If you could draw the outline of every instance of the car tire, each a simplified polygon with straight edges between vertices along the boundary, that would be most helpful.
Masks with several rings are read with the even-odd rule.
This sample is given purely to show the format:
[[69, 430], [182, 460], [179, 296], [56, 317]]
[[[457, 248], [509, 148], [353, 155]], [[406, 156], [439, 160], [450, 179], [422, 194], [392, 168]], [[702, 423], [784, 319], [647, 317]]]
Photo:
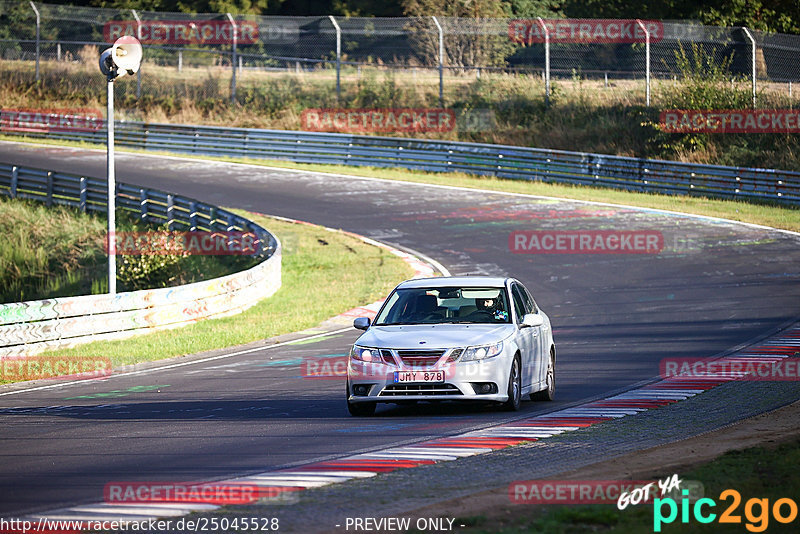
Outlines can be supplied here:
[[517, 411], [520, 409], [521, 401], [521, 381], [520, 360], [518, 356], [515, 356], [513, 360], [509, 376], [507, 394], [508, 392], [508, 399], [502, 406], [503, 409], [507, 411]]
[[354, 403], [349, 401], [350, 391], [350, 386], [348, 381], [347, 386], [347, 408], [350, 415], [357, 417], [365, 417], [372, 416], [375, 412], [377, 403], [371, 402], [366, 402]]
[[546, 378], [546, 388], [538, 392], [531, 394], [531, 399], [537, 401], [553, 401], [555, 396], [555, 358], [553, 353], [551, 350]]

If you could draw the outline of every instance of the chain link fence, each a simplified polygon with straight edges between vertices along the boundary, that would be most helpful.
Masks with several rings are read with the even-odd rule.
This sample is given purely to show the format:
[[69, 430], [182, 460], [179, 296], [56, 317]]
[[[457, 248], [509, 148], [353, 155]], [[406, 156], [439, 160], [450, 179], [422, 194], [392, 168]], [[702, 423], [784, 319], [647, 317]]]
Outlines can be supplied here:
[[[533, 20], [449, 18], [265, 17], [222, 14], [192, 14], [75, 7], [34, 2], [0, 1], [0, 76], [12, 83], [38, 83], [43, 94], [73, 90], [90, 106], [100, 103], [105, 81], [96, 68], [99, 53], [122, 34], [136, 35], [144, 45], [144, 60], [138, 76], [117, 82], [117, 108], [125, 118], [144, 119], [142, 108], [157, 100], [168, 114], [171, 101], [176, 108], [188, 101], [202, 113], [235, 113], [237, 106], [255, 102], [273, 112], [305, 93], [304, 105], [322, 108], [372, 106], [379, 101], [413, 107], [476, 107], [464, 97], [477, 79], [512, 79], [525, 86], [528, 95], [545, 95], [553, 82], [555, 92], [572, 90], [611, 94], [626, 104], [659, 106], [663, 92], [701, 66], [710, 67], [742, 87], [753, 86], [754, 107], [765, 90], [792, 98], [793, 84], [800, 80], [800, 36], [764, 33], [744, 28], [709, 27], [685, 21], [591, 20]], [[271, 126], [297, 128], [299, 108]]]

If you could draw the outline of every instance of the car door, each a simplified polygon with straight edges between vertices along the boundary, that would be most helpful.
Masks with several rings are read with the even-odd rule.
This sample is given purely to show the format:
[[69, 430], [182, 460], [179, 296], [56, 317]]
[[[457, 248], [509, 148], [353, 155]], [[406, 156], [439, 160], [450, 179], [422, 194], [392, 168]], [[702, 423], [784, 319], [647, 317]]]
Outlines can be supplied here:
[[[534, 374], [535, 376], [534, 382], [538, 381], [544, 383], [546, 376], [548, 362], [549, 344], [548, 342], [549, 324], [546, 320], [542, 326], [532, 328], [537, 332], [534, 334], [535, 338]], [[521, 293], [528, 313], [539, 313], [538, 307], [527, 289], [520, 284]]]
[[518, 338], [517, 343], [520, 349], [521, 355], [521, 377], [523, 389], [526, 389], [534, 383], [539, 381], [539, 371], [537, 363], [537, 348], [539, 343], [538, 334], [539, 328], [521, 327], [523, 318], [526, 313], [529, 313], [525, 301], [524, 292], [519, 284], [515, 282], [511, 287], [512, 298], [514, 305], [515, 321], [518, 326]]

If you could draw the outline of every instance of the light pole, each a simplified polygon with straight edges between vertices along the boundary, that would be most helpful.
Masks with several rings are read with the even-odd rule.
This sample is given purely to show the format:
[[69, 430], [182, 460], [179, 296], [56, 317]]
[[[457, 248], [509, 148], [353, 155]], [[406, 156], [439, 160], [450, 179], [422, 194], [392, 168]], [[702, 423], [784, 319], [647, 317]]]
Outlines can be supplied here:
[[118, 76], [126, 74], [133, 75], [138, 71], [142, 56], [142, 48], [140, 42], [134, 37], [125, 35], [119, 38], [111, 48], [105, 50], [101, 55], [99, 61], [100, 70], [107, 78], [107, 181], [108, 191], [107, 195], [108, 223], [107, 238], [108, 260], [108, 278], [109, 294], [116, 295], [116, 258], [115, 235], [115, 206], [116, 194], [114, 148], [114, 89], [113, 82]]

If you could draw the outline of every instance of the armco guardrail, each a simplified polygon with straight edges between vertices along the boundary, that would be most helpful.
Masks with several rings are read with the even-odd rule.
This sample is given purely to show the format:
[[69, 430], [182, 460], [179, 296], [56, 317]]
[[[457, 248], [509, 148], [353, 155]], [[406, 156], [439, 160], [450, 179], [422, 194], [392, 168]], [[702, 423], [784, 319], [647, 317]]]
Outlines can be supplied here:
[[[82, 342], [125, 337], [151, 329], [178, 327], [204, 318], [225, 316], [241, 311], [276, 292], [281, 284], [281, 250], [279, 241], [264, 228], [245, 218], [220, 208], [181, 196], [119, 183], [117, 187], [117, 208], [133, 213], [145, 220], [167, 224], [170, 229], [197, 231], [241, 231], [254, 233], [264, 261], [247, 270], [222, 277], [181, 286], [129, 292], [112, 295], [105, 294], [60, 298], [0, 305], [0, 356], [25, 356], [56, 347], [71, 346]], [[107, 193], [106, 182], [86, 177], [0, 163], [0, 194], [16, 198], [73, 206], [85, 211], [106, 212]]]
[[[800, 204], [800, 172], [707, 165], [576, 152], [498, 145], [328, 133], [320, 133], [128, 122], [116, 122], [116, 143], [126, 147], [192, 154], [290, 160], [294, 162], [396, 167], [428, 171], [458, 171], [506, 178], [587, 185], [635, 191], [793, 204]], [[91, 131], [30, 132], [25, 135], [100, 143], [105, 143], [105, 130]]]

